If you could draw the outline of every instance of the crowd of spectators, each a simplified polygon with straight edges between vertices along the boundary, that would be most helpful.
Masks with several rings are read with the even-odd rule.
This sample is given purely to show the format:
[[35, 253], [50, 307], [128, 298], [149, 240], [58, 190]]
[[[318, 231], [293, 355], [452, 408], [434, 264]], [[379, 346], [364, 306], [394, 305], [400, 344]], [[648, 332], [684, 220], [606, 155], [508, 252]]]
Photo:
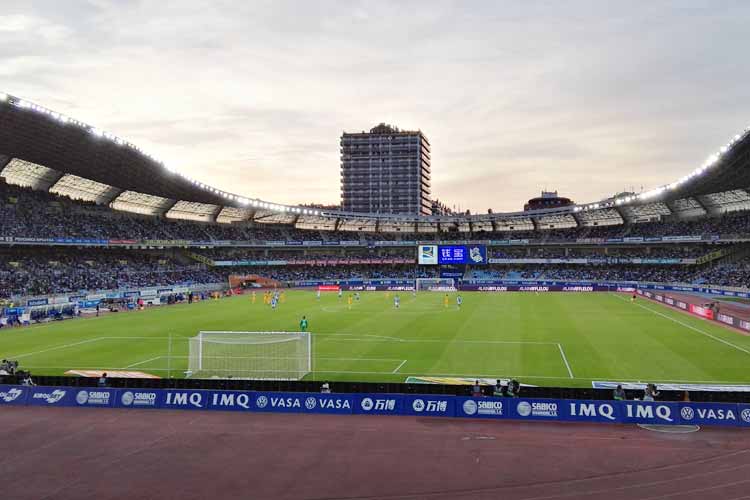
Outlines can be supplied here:
[[[441, 269], [437, 266], [419, 266], [414, 263], [402, 264], [383, 263], [373, 264], [348, 263], [344, 265], [337, 261], [336, 265], [281, 265], [213, 267], [187, 258], [185, 254], [138, 250], [82, 249], [33, 247], [7, 250], [0, 253], [0, 300], [17, 296], [29, 296], [71, 292], [160, 286], [165, 285], [191, 285], [226, 282], [229, 274], [254, 274], [281, 281], [357, 279], [406, 279], [439, 277]], [[750, 259], [735, 262], [701, 265], [648, 265], [624, 264], [576, 265], [569, 264], [519, 265], [510, 266], [497, 264], [472, 269], [463, 276], [469, 279], [533, 279], [676, 282], [744, 287], [750, 287]], [[316, 256], [316, 260], [341, 259], [340, 255], [330, 256]], [[378, 258], [388, 259], [386, 254]]]
[[0, 254], [0, 298], [7, 299], [14, 295], [30, 296], [74, 292], [82, 290], [105, 290], [121, 288], [220, 282], [226, 278], [221, 274], [199, 263], [180, 264], [163, 255], [141, 252], [110, 251], [103, 249], [74, 250], [34, 248], [33, 251], [11, 251]]
[[718, 247], [701, 244], [669, 244], [662, 246], [646, 246], [642, 245], [626, 247], [609, 246], [605, 247], [577, 247], [555, 246], [531, 247], [496, 247], [491, 250], [491, 258], [522, 259], [598, 258], [614, 257], [627, 258], [697, 258], [707, 254], [717, 249]]
[[458, 232], [452, 231], [410, 233], [406, 232], [371, 232], [366, 230], [336, 231], [303, 230], [281, 224], [214, 224], [171, 219], [120, 212], [92, 203], [74, 201], [69, 198], [7, 184], [0, 178], [0, 236], [39, 238], [54, 237], [104, 239], [132, 239], [143, 240], [184, 239], [198, 241], [225, 240], [258, 241], [349, 240], [366, 241], [389, 240], [411, 241], [492, 240], [524, 239], [545, 242], [571, 242], [585, 238], [600, 239], [630, 237], [713, 235], [737, 236], [750, 234], [750, 212], [738, 212], [716, 217], [685, 221], [664, 221], [622, 225], [577, 227], [560, 229]]

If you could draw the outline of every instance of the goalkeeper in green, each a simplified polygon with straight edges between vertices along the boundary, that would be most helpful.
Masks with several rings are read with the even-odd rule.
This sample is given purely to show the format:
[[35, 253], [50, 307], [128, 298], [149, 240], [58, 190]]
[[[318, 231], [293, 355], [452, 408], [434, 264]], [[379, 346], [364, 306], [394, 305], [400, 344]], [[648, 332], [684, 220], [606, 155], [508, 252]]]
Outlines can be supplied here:
[[308, 325], [308, 321], [304, 315], [300, 322], [300, 330], [301, 332], [305, 332], [307, 329]]

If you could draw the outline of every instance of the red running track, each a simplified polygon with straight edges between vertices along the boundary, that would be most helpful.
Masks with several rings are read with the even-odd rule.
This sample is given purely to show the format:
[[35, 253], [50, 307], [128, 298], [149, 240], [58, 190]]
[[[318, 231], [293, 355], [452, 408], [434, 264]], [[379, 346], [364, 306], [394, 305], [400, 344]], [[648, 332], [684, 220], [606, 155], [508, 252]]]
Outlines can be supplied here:
[[3, 498], [16, 500], [35, 499], [140, 499], [177, 500], [239, 498], [244, 499], [423, 499], [443, 500], [494, 499], [515, 500], [570, 499], [716, 499], [727, 500], [750, 499], [750, 433], [739, 429], [708, 428], [692, 434], [660, 434], [632, 426], [610, 425], [529, 423], [402, 417], [244, 414], [211, 412], [4, 407], [0, 412], [0, 433], [3, 452], [0, 459], [0, 488]]

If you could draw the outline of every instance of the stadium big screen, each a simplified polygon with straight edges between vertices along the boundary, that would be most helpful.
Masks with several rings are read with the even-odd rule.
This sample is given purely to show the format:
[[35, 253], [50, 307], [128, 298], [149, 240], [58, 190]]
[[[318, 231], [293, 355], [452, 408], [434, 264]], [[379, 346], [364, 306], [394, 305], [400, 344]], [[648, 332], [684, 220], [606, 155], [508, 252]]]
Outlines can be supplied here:
[[418, 263], [421, 265], [458, 265], [463, 264], [482, 265], [487, 263], [487, 258], [486, 247], [483, 245], [419, 245], [418, 250]]

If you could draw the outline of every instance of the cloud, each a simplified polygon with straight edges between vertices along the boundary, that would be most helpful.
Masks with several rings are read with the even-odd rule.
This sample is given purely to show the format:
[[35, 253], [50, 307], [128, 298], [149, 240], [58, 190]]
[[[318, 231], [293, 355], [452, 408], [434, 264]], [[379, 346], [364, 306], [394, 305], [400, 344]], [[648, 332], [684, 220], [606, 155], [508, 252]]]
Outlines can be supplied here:
[[583, 202], [593, 201], [633, 185], [649, 187], [670, 182], [693, 169], [749, 122], [750, 66], [741, 64], [750, 36], [744, 22], [750, 15], [747, 3], [678, 2], [643, 5], [637, 9], [613, 2], [531, 3], [394, 2], [337, 1], [305, 2], [269, 1], [241, 2], [41, 1], [9, 1], [0, 20], [0, 72], [7, 92], [28, 98], [126, 138], [197, 179], [236, 193], [281, 202], [339, 202], [339, 137], [343, 131], [365, 130], [382, 121], [426, 132], [433, 149], [433, 195], [445, 202], [476, 210], [514, 211], [544, 187]]

